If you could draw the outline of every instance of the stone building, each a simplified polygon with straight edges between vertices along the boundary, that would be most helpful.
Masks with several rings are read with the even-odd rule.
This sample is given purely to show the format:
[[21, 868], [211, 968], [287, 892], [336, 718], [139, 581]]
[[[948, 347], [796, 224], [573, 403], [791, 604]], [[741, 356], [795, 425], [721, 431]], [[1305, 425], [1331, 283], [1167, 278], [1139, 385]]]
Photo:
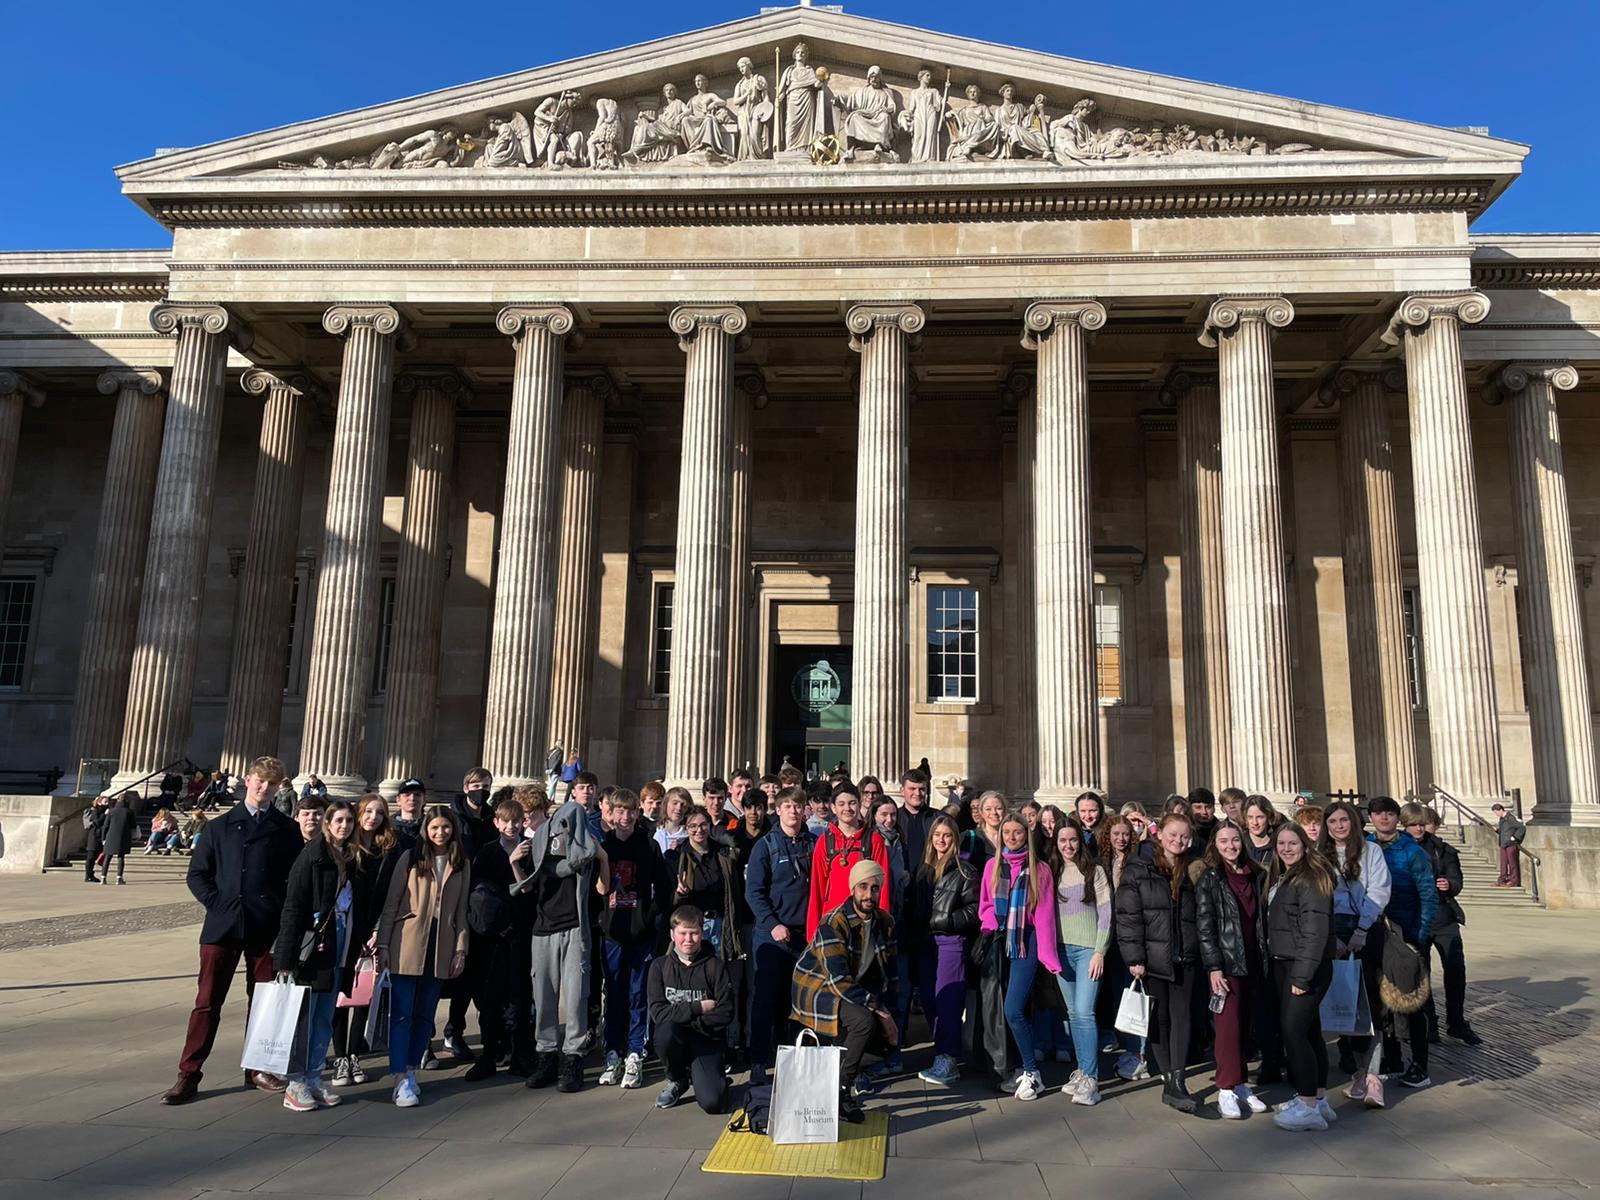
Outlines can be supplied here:
[[1514, 786], [1532, 810], [1552, 899], [1596, 902], [1600, 831], [1592, 716], [1600, 478], [1591, 459], [1600, 321], [1600, 238], [1473, 235], [1470, 226], [1516, 178], [1528, 148], [1475, 129], [1438, 128], [799, 8], [197, 148], [166, 151], [119, 169], [124, 193], [172, 231], [164, 251], [0, 254], [0, 757], [18, 770], [116, 761], [122, 782], [186, 757], [234, 771], [266, 751], [348, 793], [420, 774], [448, 788], [480, 761], [502, 781], [539, 777], [548, 745], [577, 748], [605, 780], [696, 779], [740, 763], [833, 765], [891, 778], [916, 759], [1015, 794], [1060, 797], [1090, 786], [1145, 800], [1194, 785], [1401, 794], [1437, 785], [1480, 812]]

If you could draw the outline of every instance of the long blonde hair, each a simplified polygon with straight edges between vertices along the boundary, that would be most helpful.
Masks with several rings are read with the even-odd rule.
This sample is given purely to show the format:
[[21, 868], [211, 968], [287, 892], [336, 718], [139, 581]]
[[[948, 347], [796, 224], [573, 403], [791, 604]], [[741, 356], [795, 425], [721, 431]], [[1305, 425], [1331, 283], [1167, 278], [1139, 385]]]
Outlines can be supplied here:
[[[923, 871], [931, 881], [938, 882], [949, 869], [960, 861], [959, 852], [960, 832], [955, 822], [949, 816], [939, 815], [929, 826], [922, 864]], [[949, 829], [952, 843], [947, 851], [940, 853], [935, 849], [932, 834], [941, 827]]]
[[1007, 852], [1004, 845], [1003, 830], [1007, 824], [1017, 824], [1024, 832], [1024, 848], [1027, 876], [1027, 907], [1029, 912], [1034, 911], [1039, 903], [1038, 866], [1035, 848], [1035, 840], [1031, 835], [1025, 819], [1018, 813], [1008, 813], [1001, 821], [1002, 834], [996, 853], [989, 866], [991, 893], [998, 893], [1001, 887], [1000, 872], [1003, 860]]

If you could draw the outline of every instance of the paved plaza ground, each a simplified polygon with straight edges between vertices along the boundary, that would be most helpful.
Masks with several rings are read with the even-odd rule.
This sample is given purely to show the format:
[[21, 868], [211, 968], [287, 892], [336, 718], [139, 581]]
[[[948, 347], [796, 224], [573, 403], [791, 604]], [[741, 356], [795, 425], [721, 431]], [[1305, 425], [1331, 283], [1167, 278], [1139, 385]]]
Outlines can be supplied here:
[[[139, 876], [124, 888], [89, 888], [74, 873], [0, 877], [0, 1195], [7, 1200], [172, 1200], [243, 1193], [487, 1200], [491, 1197], [628, 1200], [736, 1196], [744, 1200], [826, 1200], [863, 1195], [861, 1184], [705, 1175], [698, 1168], [722, 1127], [691, 1104], [663, 1114], [653, 1109], [656, 1073], [641, 1091], [590, 1088], [575, 1096], [529, 1091], [507, 1076], [474, 1087], [448, 1074], [427, 1077], [422, 1107], [397, 1111], [382, 1079], [347, 1091], [342, 1107], [307, 1115], [285, 1111], [278, 1098], [244, 1089], [237, 1064], [244, 1016], [241, 989], [232, 1001], [198, 1101], [171, 1109], [158, 1100], [171, 1081], [193, 992], [198, 913], [175, 873]], [[1390, 1197], [1513, 1200], [1581, 1195], [1600, 1187], [1600, 1012], [1594, 982], [1600, 962], [1600, 919], [1591, 913], [1469, 906], [1470, 1015], [1487, 1045], [1434, 1047], [1433, 1088], [1414, 1094], [1392, 1086], [1390, 1110], [1370, 1113], [1336, 1095], [1341, 1120], [1327, 1134], [1283, 1134], [1263, 1116], [1236, 1123], [1180, 1116], [1159, 1105], [1154, 1085], [1114, 1084], [1096, 1109], [1072, 1106], [1055, 1092], [1032, 1104], [1001, 1098], [976, 1081], [949, 1090], [903, 1078], [875, 1100], [892, 1114], [887, 1179], [864, 1189], [869, 1196], [1042, 1198], [1248, 1197], [1252, 1200], [1382, 1200]], [[1046, 1066], [1046, 1082], [1058, 1085], [1067, 1067]], [[932, 1057], [926, 1046], [908, 1057], [914, 1069]]]

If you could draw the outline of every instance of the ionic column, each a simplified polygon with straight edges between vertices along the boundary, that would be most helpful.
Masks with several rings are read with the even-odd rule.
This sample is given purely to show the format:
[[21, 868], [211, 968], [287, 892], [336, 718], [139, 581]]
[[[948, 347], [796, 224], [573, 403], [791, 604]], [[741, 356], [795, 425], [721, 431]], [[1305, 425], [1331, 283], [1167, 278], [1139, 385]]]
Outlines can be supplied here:
[[555, 594], [556, 535], [561, 521], [561, 436], [564, 342], [574, 325], [572, 312], [559, 304], [502, 308], [495, 321], [500, 331], [514, 339], [515, 361], [506, 473], [500, 527], [482, 764], [493, 773], [497, 784], [516, 785], [543, 780], [548, 731]]
[[378, 631], [379, 555], [391, 418], [395, 351], [402, 324], [398, 311], [387, 305], [334, 306], [323, 315], [324, 330], [345, 337], [335, 429], [332, 446], [323, 549], [319, 569], [311, 657], [300, 759], [300, 779], [314, 772], [334, 796], [358, 796], [367, 786], [362, 764]]
[[909, 561], [906, 534], [910, 338], [925, 326], [925, 312], [913, 303], [855, 305], [846, 316], [852, 348], [862, 354], [859, 377], [852, 653], [853, 686], [851, 768], [856, 779], [871, 773], [892, 787], [908, 764], [910, 685], [908, 665]]
[[738, 377], [732, 398], [733, 448], [730, 494], [730, 541], [728, 601], [728, 650], [726, 734], [723, 768], [728, 771], [753, 761], [755, 750], [751, 720], [752, 700], [749, 629], [751, 617], [750, 498], [753, 457], [752, 430], [754, 409], [767, 403], [763, 377], [753, 370]]
[[590, 759], [589, 732], [590, 685], [596, 650], [596, 610], [598, 583], [597, 533], [604, 412], [612, 387], [608, 374], [594, 370], [567, 374], [562, 419], [562, 487], [548, 743]]
[[1032, 796], [1039, 783], [1039, 726], [1035, 589], [1034, 467], [1036, 454], [1035, 373], [1018, 370], [1008, 378], [1007, 387], [1016, 403], [1016, 473], [1017, 519], [1016, 562], [1017, 620], [1015, 660], [1017, 676], [1015, 691], [1019, 709], [1011, 725], [1019, 771], [1015, 784], [1018, 790]]
[[167, 304], [152, 309], [151, 324], [159, 332], [177, 335], [148, 540], [139, 615], [125, 708], [120, 768], [112, 787], [126, 787], [184, 756], [191, 729], [191, 707], [221, 424], [230, 326], [237, 328], [231, 315], [219, 305]]
[[1409, 404], [1412, 465], [1433, 781], [1467, 804], [1484, 808], [1502, 798], [1503, 779], [1481, 532], [1469, 417], [1461, 362], [1460, 325], [1481, 322], [1490, 305], [1480, 293], [1408, 297], [1397, 309], [1383, 340], [1404, 346]]
[[1218, 348], [1223, 507], [1223, 552], [1233, 785], [1285, 800], [1297, 791], [1297, 779], [1277, 425], [1271, 350], [1272, 331], [1287, 326], [1294, 316], [1291, 304], [1281, 297], [1225, 297], [1212, 304], [1200, 341]]
[[250, 524], [240, 585], [229, 699], [220, 764], [231, 776], [242, 777], [251, 762], [260, 755], [279, 755], [284, 675], [284, 641], [292, 600], [292, 585], [303, 488], [305, 448], [311, 421], [308, 396], [313, 385], [306, 376], [255, 369], [245, 371], [240, 383], [248, 393], [264, 396]]
[[1403, 375], [1393, 365], [1340, 369], [1332, 382], [1341, 402], [1338, 439], [1344, 576], [1358, 789], [1367, 794], [1402, 797], [1419, 786], [1412, 705], [1408, 681], [1403, 609], [1403, 581], [1399, 545], [1392, 444], [1386, 392], [1403, 387]]
[[161, 375], [155, 370], [112, 369], [100, 374], [96, 389], [117, 398], [89, 592], [88, 614], [81, 637], [67, 775], [64, 781], [75, 795], [82, 788], [78, 770], [84, 759], [116, 759], [120, 747], [151, 522], [166, 400], [161, 393]]
[[442, 612], [447, 569], [457, 401], [464, 396], [461, 380], [453, 371], [407, 371], [398, 378], [399, 389], [412, 395], [407, 479], [397, 571], [390, 661], [386, 691], [382, 779], [377, 789], [386, 795], [395, 794], [408, 778], [429, 779], [432, 769], [435, 713], [438, 701]]
[[1510, 396], [1508, 419], [1517, 535], [1518, 586], [1524, 593], [1523, 608], [1528, 645], [1525, 655], [1537, 796], [1531, 819], [1541, 824], [1600, 825], [1591, 703], [1585, 670], [1586, 656], [1555, 392], [1575, 388], [1579, 374], [1569, 363], [1509, 365], [1498, 376], [1499, 391]]
[[39, 398], [39, 393], [16, 373], [8, 370], [0, 370], [0, 550], [3, 550], [5, 526], [15, 475], [15, 466], [19, 441], [21, 418], [25, 400]]
[[1233, 773], [1224, 577], [1223, 484], [1218, 380], [1214, 374], [1178, 370], [1169, 377], [1162, 396], [1177, 408], [1182, 650], [1188, 787], [1205, 786], [1214, 792], [1230, 785]]
[[1094, 577], [1089, 452], [1086, 339], [1107, 320], [1104, 306], [1090, 299], [1034, 302], [1025, 313], [1023, 346], [1039, 352], [1034, 410], [1033, 503], [1037, 737], [1039, 761], [1036, 797], [1041, 803], [1067, 803], [1083, 790], [1101, 787], [1099, 722], [1093, 619]]
[[669, 322], [687, 356], [674, 583], [673, 640], [668, 708], [665, 778], [668, 785], [697, 787], [706, 776], [722, 772], [726, 741], [728, 646], [728, 581], [731, 546], [733, 453], [734, 339], [747, 325], [745, 310], [735, 305], [683, 305], [671, 311]]

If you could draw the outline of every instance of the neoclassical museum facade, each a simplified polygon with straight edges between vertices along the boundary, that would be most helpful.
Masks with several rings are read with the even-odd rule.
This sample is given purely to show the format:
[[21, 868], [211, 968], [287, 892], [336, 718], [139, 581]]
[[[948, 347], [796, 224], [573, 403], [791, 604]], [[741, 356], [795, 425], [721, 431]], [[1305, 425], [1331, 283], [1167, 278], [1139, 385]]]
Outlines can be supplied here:
[[124, 193], [172, 232], [170, 250], [0, 254], [0, 762], [128, 782], [184, 758], [236, 772], [265, 751], [347, 793], [419, 775], [451, 788], [479, 761], [504, 782], [540, 777], [549, 745], [578, 750], [605, 781], [684, 780], [789, 761], [891, 777], [916, 760], [1022, 797], [1106, 787], [1117, 800], [1227, 783], [1277, 796], [1345, 789], [1399, 795], [1438, 786], [1479, 812], [1518, 787], [1557, 902], [1600, 902], [1594, 714], [1600, 538], [1600, 237], [1473, 235], [1472, 224], [1519, 175], [1528, 148], [1477, 129], [1445, 129], [958, 38], [801, 7], [198, 148], [162, 151], [118, 170]]

